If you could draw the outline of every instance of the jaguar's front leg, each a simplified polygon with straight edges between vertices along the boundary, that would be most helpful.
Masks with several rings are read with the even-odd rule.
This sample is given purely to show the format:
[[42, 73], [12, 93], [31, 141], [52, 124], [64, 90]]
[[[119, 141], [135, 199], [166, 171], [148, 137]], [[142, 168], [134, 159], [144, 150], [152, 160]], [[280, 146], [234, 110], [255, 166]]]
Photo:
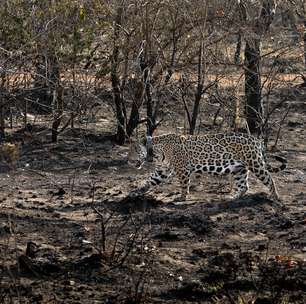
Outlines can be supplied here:
[[146, 180], [144, 184], [135, 190], [130, 193], [130, 195], [140, 195], [145, 193], [149, 191], [158, 185], [159, 185], [165, 182], [169, 179], [173, 172], [174, 171], [167, 169], [169, 168], [159, 168]]
[[180, 200], [185, 201], [187, 196], [188, 193], [189, 195], [190, 179], [191, 173], [187, 170], [183, 171], [181, 171], [177, 172], [178, 178], [180, 182], [181, 186], [181, 193]]

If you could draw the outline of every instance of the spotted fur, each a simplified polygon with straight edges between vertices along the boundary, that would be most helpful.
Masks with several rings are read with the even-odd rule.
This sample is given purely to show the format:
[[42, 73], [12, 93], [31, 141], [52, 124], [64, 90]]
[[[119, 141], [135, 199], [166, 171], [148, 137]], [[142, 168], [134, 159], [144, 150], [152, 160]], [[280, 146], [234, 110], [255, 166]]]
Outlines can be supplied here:
[[[144, 192], [155, 186], [164, 182], [171, 176], [175, 174], [179, 179], [181, 186], [181, 197], [184, 201], [189, 191], [190, 179], [192, 174], [206, 173], [210, 173], [218, 175], [231, 174], [234, 179], [234, 198], [238, 198], [245, 194], [248, 189], [248, 175], [250, 170], [268, 188], [272, 199], [278, 200], [279, 198], [274, 182], [270, 173], [277, 172], [286, 168], [286, 160], [278, 156], [274, 157], [282, 163], [280, 167], [276, 168], [270, 166], [266, 161], [262, 142], [251, 135], [232, 133], [224, 134], [220, 134], [193, 136], [187, 136], [172, 134], [168, 134], [154, 137], [151, 139], [154, 153], [162, 157], [163, 164], [166, 164], [166, 169], [157, 169], [139, 190]], [[143, 152], [141, 158], [146, 157]]]

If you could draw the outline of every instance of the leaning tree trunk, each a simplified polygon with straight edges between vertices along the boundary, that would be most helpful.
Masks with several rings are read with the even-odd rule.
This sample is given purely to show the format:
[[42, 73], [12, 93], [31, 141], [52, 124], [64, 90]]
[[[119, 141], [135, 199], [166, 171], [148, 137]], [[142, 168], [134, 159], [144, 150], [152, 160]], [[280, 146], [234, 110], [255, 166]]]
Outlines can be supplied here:
[[245, 51], [245, 84], [246, 106], [246, 116], [249, 129], [251, 133], [260, 133], [262, 123], [263, 107], [261, 95], [261, 86], [260, 63], [260, 39], [254, 39], [254, 40], [246, 42]]

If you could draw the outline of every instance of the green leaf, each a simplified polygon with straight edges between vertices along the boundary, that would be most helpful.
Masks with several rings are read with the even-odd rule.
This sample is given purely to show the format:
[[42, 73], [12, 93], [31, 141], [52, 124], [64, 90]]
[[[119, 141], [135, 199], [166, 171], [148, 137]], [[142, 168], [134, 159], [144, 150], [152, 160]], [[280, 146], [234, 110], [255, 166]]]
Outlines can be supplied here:
[[84, 21], [85, 19], [85, 10], [83, 6], [81, 4], [80, 8], [79, 15], [81, 21]]

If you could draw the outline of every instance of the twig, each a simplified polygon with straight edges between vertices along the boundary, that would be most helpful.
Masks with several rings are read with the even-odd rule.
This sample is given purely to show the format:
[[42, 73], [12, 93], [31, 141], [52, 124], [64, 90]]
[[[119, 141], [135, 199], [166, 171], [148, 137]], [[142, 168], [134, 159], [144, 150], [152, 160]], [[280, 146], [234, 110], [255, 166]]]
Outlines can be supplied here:
[[272, 147], [272, 151], [273, 150], [276, 148], [279, 138], [282, 126], [284, 121], [288, 115], [291, 108], [289, 107], [291, 106], [289, 106], [286, 111], [281, 120], [280, 123], [277, 133], [275, 141]]

